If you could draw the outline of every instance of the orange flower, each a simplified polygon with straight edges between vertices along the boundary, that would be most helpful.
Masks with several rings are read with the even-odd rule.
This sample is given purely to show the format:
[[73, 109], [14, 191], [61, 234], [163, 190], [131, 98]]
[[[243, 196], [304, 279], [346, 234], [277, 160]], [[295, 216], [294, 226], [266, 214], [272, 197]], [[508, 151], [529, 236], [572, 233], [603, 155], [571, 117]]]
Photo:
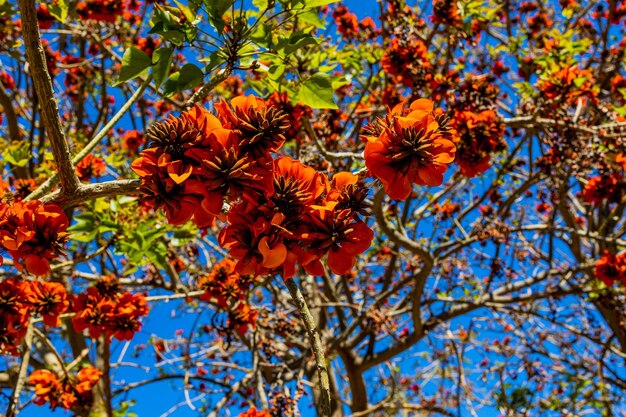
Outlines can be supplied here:
[[621, 201], [625, 185], [622, 179], [622, 175], [614, 173], [614, 174], [598, 176], [591, 178], [585, 186], [583, 192], [583, 196], [587, 202], [597, 207], [605, 200], [612, 204]]
[[399, 104], [384, 120], [378, 120], [370, 129], [372, 136], [366, 136], [367, 142], [364, 153], [366, 165], [372, 174], [382, 182], [386, 192], [392, 199], [405, 200], [411, 194], [412, 184], [435, 186], [443, 183], [443, 174], [454, 159], [456, 148], [453, 142], [449, 139], [452, 135], [440, 113], [433, 111], [434, 102], [424, 99], [419, 99], [411, 104], [408, 114]]
[[41, 406], [48, 402], [50, 407], [53, 410], [59, 407], [69, 410], [81, 408], [90, 405], [93, 399], [92, 394], [92, 390], [99, 380], [102, 372], [92, 366], [86, 366], [81, 369], [75, 377], [70, 375], [66, 376], [63, 380], [59, 380], [58, 376], [52, 372], [47, 370], [36, 370], [30, 376], [29, 383], [35, 387], [34, 389], [36, 397], [34, 403]]
[[164, 208], [168, 223], [175, 225], [182, 224], [193, 217], [195, 224], [199, 227], [205, 227], [213, 223], [215, 217], [202, 208], [201, 203], [205, 196], [206, 190], [201, 182], [196, 179], [188, 180], [181, 184], [177, 183], [166, 170], [160, 169], [158, 162], [157, 151], [153, 149], [147, 149], [141, 152], [141, 157], [133, 162], [132, 168], [142, 179], [141, 191], [144, 195], [142, 202], [152, 209]]
[[286, 115], [286, 124], [289, 128], [284, 134], [286, 138], [298, 140], [298, 134], [301, 128], [301, 122], [304, 116], [311, 117], [312, 111], [310, 107], [299, 104], [292, 104], [287, 93], [285, 92], [280, 93], [276, 91], [266, 99], [268, 105], [276, 108]]
[[208, 303], [212, 299], [216, 299], [220, 307], [225, 308], [227, 305], [227, 300], [238, 295], [240, 289], [239, 284], [241, 281], [241, 275], [236, 272], [235, 269], [237, 262], [230, 258], [226, 258], [214, 265], [211, 273], [201, 278], [198, 282], [198, 287], [206, 291], [201, 298]]
[[243, 275], [253, 274], [258, 275], [265, 274], [282, 265], [287, 256], [287, 250], [278, 231], [284, 217], [280, 212], [272, 215], [256, 210], [250, 209], [246, 203], [242, 202], [231, 208], [228, 217], [229, 224], [220, 233], [218, 239], [220, 245], [229, 250], [230, 255], [237, 260], [236, 271]]
[[290, 126], [286, 123], [287, 115], [274, 106], [267, 104], [260, 98], [250, 95], [234, 97], [231, 101], [229, 106], [224, 100], [216, 105], [216, 109], [225, 127], [233, 130], [240, 138], [239, 143], [242, 153], [249, 155], [253, 159], [269, 157], [270, 153], [279, 150], [285, 141], [285, 134]]
[[[205, 191], [202, 206], [206, 212], [220, 216], [225, 196], [231, 201], [235, 201], [240, 197], [251, 195], [254, 200], [258, 194], [268, 197], [273, 193], [271, 162], [263, 159], [255, 159], [244, 151], [240, 144], [239, 138], [231, 131], [223, 129], [210, 134], [208, 140], [212, 153], [198, 156], [201, 161], [201, 165], [198, 171], [198, 177]], [[191, 151], [192, 156], [195, 151]]]
[[270, 198], [276, 210], [285, 216], [288, 221], [292, 220], [307, 211], [327, 190], [327, 180], [314, 169], [288, 157], [284, 156], [279, 158], [274, 161], [274, 193]]
[[615, 254], [605, 251], [603, 256], [596, 262], [595, 269], [595, 276], [608, 286], [612, 286], [616, 282], [621, 282], [626, 286], [626, 253], [622, 253], [616, 256]]
[[103, 332], [110, 338], [114, 337], [119, 340], [130, 340], [141, 327], [139, 318], [148, 315], [148, 309], [144, 295], [139, 294], [133, 294], [129, 292], [119, 293], [119, 287], [114, 277], [107, 277], [94, 286], [88, 288], [86, 292], [73, 299], [72, 310], [76, 313], [72, 320], [75, 330], [80, 333], [87, 328], [92, 338], [98, 338]]
[[338, 32], [344, 37], [349, 39], [354, 37], [358, 34], [359, 30], [359, 24], [357, 16], [353, 13], [349, 12], [348, 8], [343, 5], [339, 5], [332, 11], [332, 16], [336, 23]]
[[593, 74], [588, 69], [582, 69], [577, 66], [567, 66], [555, 72], [544, 74], [537, 84], [537, 87], [544, 97], [550, 100], [562, 100], [571, 105], [576, 105], [579, 98], [588, 98], [595, 99], [597, 92], [597, 87], [595, 87]]
[[99, 380], [103, 372], [92, 366], [85, 366], [77, 373], [78, 383], [76, 386], [76, 391], [82, 395], [90, 393]]
[[49, 401], [51, 409], [57, 408], [58, 403], [57, 398], [63, 393], [63, 386], [56, 374], [48, 370], [34, 370], [29, 379], [29, 383], [34, 386], [35, 394], [37, 398], [33, 401], [36, 405], [42, 405]]
[[14, 355], [18, 355], [17, 348], [25, 334], [30, 314], [30, 306], [25, 298], [25, 288], [27, 284], [10, 279], [5, 279], [0, 284], [0, 352], [6, 352]]
[[373, 231], [363, 222], [353, 221], [351, 210], [343, 210], [330, 212], [319, 211], [317, 215], [310, 217], [312, 223], [310, 232], [301, 233], [301, 237], [312, 251], [328, 252], [327, 263], [331, 271], [337, 274], [347, 274], [355, 265], [357, 256], [369, 248], [374, 236]]
[[433, 23], [441, 23], [453, 27], [458, 27], [462, 24], [462, 20], [459, 8], [457, 4], [457, 0], [433, 0], [433, 14], [431, 18]]
[[249, 328], [255, 329], [256, 324], [256, 320], [258, 316], [258, 311], [254, 310], [247, 303], [239, 302], [236, 306], [232, 311], [229, 311], [228, 320], [228, 327], [236, 329], [240, 335], [245, 335], [245, 334]]
[[113, 300], [108, 298], [104, 298], [100, 292], [94, 287], [89, 287], [85, 292], [73, 298], [71, 308], [76, 313], [72, 319], [74, 329], [78, 332], [88, 329], [90, 337], [97, 338], [106, 330], [107, 318], [107, 313], [114, 310], [115, 304]]
[[86, 182], [90, 181], [94, 177], [99, 177], [103, 175], [106, 171], [106, 165], [103, 159], [98, 157], [95, 157], [91, 154], [89, 154], [77, 164], [75, 168], [78, 177], [81, 181]]
[[60, 326], [60, 315], [66, 311], [69, 305], [65, 288], [62, 284], [53, 282], [45, 282], [35, 281], [26, 286], [26, 300], [33, 307], [33, 311], [43, 316], [44, 323], [49, 326], [57, 327]]
[[70, 238], [66, 230], [68, 226], [68, 219], [60, 207], [50, 204], [43, 205], [40, 201], [29, 201], [27, 202], [18, 202], [12, 205], [5, 205], [0, 203], [0, 244], [13, 258], [18, 269], [24, 268], [29, 272], [36, 275], [45, 275], [50, 269], [50, 260], [55, 258], [61, 254], [63, 245]]
[[456, 112], [450, 123], [457, 133], [455, 143], [457, 147], [456, 160], [461, 169], [461, 173], [466, 176], [471, 178], [478, 174], [486, 171], [490, 165], [491, 154], [506, 149], [506, 143], [503, 138], [504, 132], [504, 128], [499, 117], [493, 110], [488, 110], [476, 113], [469, 111], [464, 111]]
[[125, 132], [122, 138], [122, 148], [126, 150], [133, 155], [137, 153], [141, 146], [146, 142], [144, 135], [140, 132], [136, 130], [130, 130]]
[[115, 300], [115, 309], [107, 312], [106, 321], [107, 335], [121, 341], [126, 340], [131, 340], [136, 332], [141, 329], [141, 323], [138, 318], [148, 315], [148, 307], [144, 296], [140, 294], [133, 294], [129, 292], [125, 292]]
[[11, 184], [15, 190], [13, 197], [14, 202], [18, 202], [22, 200], [28, 196], [32, 192], [37, 188], [37, 182], [33, 179], [17, 179]]
[[384, 52], [381, 61], [381, 65], [385, 73], [396, 76], [397, 80], [409, 88], [414, 85], [414, 79], [425, 80], [431, 66], [428, 57], [428, 52], [425, 44], [420, 39], [406, 39], [393, 38], [390, 44]]
[[366, 216], [370, 214], [369, 209], [370, 204], [367, 200], [367, 187], [360, 181], [357, 176], [348, 172], [339, 172], [334, 174], [331, 183], [331, 188], [327, 197], [327, 201], [336, 202], [334, 209], [340, 211], [346, 209], [350, 211], [352, 217], [355, 219], [360, 215]]
[[253, 407], [247, 411], [242, 413], [240, 413], [238, 417], [270, 417], [270, 413], [266, 411], [260, 411]]

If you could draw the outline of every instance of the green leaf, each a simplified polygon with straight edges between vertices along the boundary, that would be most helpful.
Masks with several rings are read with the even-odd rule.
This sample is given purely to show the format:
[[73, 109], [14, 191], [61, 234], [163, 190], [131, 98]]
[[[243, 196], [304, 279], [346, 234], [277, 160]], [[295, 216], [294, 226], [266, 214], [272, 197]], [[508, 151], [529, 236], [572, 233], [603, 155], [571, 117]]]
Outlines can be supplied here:
[[131, 45], [124, 53], [122, 60], [122, 65], [118, 81], [112, 86], [116, 86], [140, 75], [152, 65], [152, 62], [149, 56], [139, 49]]
[[59, 0], [55, 3], [48, 3], [48, 10], [50, 14], [62, 23], [65, 23], [67, 19], [69, 8], [69, 0]]
[[299, 20], [303, 22], [311, 25], [319, 29], [324, 29], [326, 26], [326, 22], [320, 18], [318, 12], [313, 10], [309, 10], [298, 15]]
[[5, 161], [15, 166], [22, 167], [26, 166], [31, 158], [29, 147], [25, 142], [19, 141], [11, 144], [2, 152], [2, 156]]
[[181, 68], [180, 75], [178, 82], [178, 86], [179, 90], [193, 89], [202, 83], [204, 78], [204, 74], [200, 68], [193, 64], [186, 64]]
[[273, 81], [278, 81], [283, 75], [285, 71], [286, 67], [284, 64], [279, 64], [277, 65], [273, 65], [269, 67], [267, 74], [268, 78]]
[[75, 223], [66, 230], [70, 233], [70, 238], [77, 241], [82, 242], [89, 242], [93, 240], [96, 236], [98, 232], [94, 226], [94, 220], [93, 213], [85, 213], [74, 216]]
[[298, 93], [298, 99], [310, 107], [320, 109], [338, 109], [337, 105], [333, 102], [333, 90], [330, 75], [318, 73], [307, 79], [301, 86]]
[[181, 70], [171, 74], [169, 78], [165, 83], [163, 89], [164, 94], [168, 96], [181, 91], [195, 88], [203, 82], [204, 76], [203, 72], [195, 64], [187, 64], [181, 68]]
[[297, 0], [293, 2], [295, 6], [295, 4], [301, 4], [303, 9], [304, 8], [312, 8], [319, 7], [334, 3], [340, 2], [340, 0]]
[[288, 55], [292, 53], [298, 49], [308, 45], [313, 45], [311, 44], [317, 45], [318, 43], [317, 39], [311, 35], [306, 33], [296, 33], [291, 35], [287, 44], [284, 48], [286, 54]]
[[234, 4], [234, 0], [203, 0], [206, 7], [210, 22], [215, 28], [221, 35], [225, 26], [223, 19], [223, 17], [227, 10]]
[[183, 5], [183, 4], [176, 0], [174, 0], [174, 1], [179, 8], [189, 23], [194, 22], [196, 19], [196, 14], [193, 10], [188, 7]]
[[157, 90], [162, 84], [168, 76], [172, 61], [173, 55], [173, 48], [169, 47], [160, 48], [155, 51], [152, 57], [153, 67], [152, 72], [155, 83]]

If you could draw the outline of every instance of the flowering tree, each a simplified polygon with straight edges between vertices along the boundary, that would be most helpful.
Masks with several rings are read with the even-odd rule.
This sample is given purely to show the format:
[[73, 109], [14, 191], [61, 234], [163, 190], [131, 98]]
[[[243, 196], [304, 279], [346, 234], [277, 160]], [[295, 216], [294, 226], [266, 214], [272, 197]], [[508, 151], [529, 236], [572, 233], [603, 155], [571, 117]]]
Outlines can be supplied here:
[[[0, 353], [0, 409], [6, 417], [70, 409], [77, 416], [153, 415], [141, 401], [141, 388], [155, 387], [163, 415], [260, 416], [507, 415], [621, 415], [625, 412], [626, 306], [626, 177], [626, 81], [624, 28], [626, 5], [622, 0], [577, 2], [436, 0], [415, 4], [401, 0], [371, 1], [356, 7], [363, 17], [333, 0], [144, 0], [58, 0], [47, 2], [0, 0], [0, 82], [2, 173], [0, 184]], [[165, 310], [183, 318], [184, 327], [172, 334], [147, 325]]]

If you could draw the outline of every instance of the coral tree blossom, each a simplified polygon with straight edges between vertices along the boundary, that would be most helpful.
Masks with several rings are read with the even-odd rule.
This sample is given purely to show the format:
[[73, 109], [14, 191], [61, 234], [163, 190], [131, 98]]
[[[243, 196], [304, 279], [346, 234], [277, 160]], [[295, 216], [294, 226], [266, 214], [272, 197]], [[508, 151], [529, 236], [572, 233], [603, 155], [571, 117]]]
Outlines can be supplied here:
[[409, 109], [405, 109], [402, 104], [398, 105], [383, 119], [379, 119], [369, 127], [371, 135], [365, 136], [367, 141], [364, 153], [366, 165], [370, 172], [383, 183], [385, 191], [392, 199], [403, 200], [407, 199], [411, 192], [413, 184], [433, 186], [442, 185], [443, 175], [450, 163], [454, 161], [456, 148], [452, 140], [454, 133], [448, 126], [441, 110], [434, 110], [434, 103], [426, 99], [419, 99], [410, 104]]
[[[313, 168], [285, 156], [275, 159], [275, 153], [281, 149], [291, 128], [287, 115], [276, 106], [254, 96], [239, 96], [216, 105], [217, 116], [198, 106], [179, 116], [154, 125], [146, 134], [151, 143], [132, 164], [133, 170], [141, 176], [145, 204], [154, 208], [163, 208], [170, 224], [180, 224], [191, 219], [200, 227], [209, 226], [215, 217], [228, 222], [218, 236], [218, 243], [228, 250], [233, 260], [228, 262], [233, 271], [223, 277], [230, 279], [236, 276], [251, 276], [280, 273], [285, 278], [295, 276], [297, 263], [311, 274], [320, 275], [325, 272], [321, 262], [324, 256], [331, 271], [338, 274], [347, 274], [355, 264], [357, 256], [369, 247], [374, 233], [359, 216], [369, 214], [366, 200], [367, 190], [355, 175], [346, 172], [335, 174], [332, 181]], [[220, 289], [209, 275], [200, 284], [207, 289], [207, 300], [216, 299], [221, 306], [229, 308], [229, 321], [244, 331], [255, 322], [256, 312], [226, 293], [230, 289]], [[444, 140], [438, 139], [437, 146], [445, 145]]]
[[66, 216], [60, 207], [52, 204], [42, 204], [39, 200], [9, 204], [0, 203], [0, 248], [5, 250], [12, 256], [17, 268], [36, 275], [44, 275], [50, 271], [50, 261], [62, 253], [63, 246], [70, 237], [66, 231], [69, 223]]
[[33, 371], [29, 378], [30, 385], [34, 386], [35, 398], [34, 403], [40, 406], [48, 403], [50, 408], [54, 410], [58, 407], [68, 410], [77, 410], [89, 406], [93, 401], [92, 391], [102, 375], [102, 372], [93, 366], [85, 366], [75, 375], [65, 375], [61, 378], [53, 372], [45, 369], [41, 369]]

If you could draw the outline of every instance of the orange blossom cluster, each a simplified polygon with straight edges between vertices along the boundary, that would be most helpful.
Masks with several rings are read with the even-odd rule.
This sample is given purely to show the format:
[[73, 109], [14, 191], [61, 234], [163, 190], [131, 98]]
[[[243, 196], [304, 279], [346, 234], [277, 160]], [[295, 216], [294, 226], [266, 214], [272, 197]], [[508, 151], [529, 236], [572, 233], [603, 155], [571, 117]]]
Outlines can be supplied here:
[[236, 329], [241, 335], [245, 334], [249, 327], [254, 329], [258, 312], [252, 309], [246, 302], [246, 297], [254, 278], [252, 275], [241, 275], [235, 271], [237, 262], [230, 258], [226, 258], [214, 265], [212, 271], [208, 274], [200, 278], [197, 286], [205, 291], [201, 298], [205, 302], [215, 301], [220, 308], [228, 310], [229, 317], [228, 322], [228, 327]]
[[[24, 269], [28, 272], [37, 275], [43, 275], [50, 271], [50, 260], [61, 254], [64, 243], [70, 238], [66, 231], [68, 224], [68, 219], [60, 207], [52, 204], [42, 204], [39, 200], [9, 204], [0, 203], [0, 250], [5, 250], [13, 259], [16, 267], [20, 270]], [[0, 264], [3, 259], [0, 255]]]
[[44, 369], [36, 370], [30, 375], [29, 382], [34, 388], [36, 397], [33, 402], [40, 406], [49, 403], [50, 408], [54, 410], [58, 407], [68, 410], [75, 409], [90, 405], [92, 402], [92, 390], [99, 380], [103, 372], [92, 366], [86, 366], [79, 371], [76, 376], [71, 376], [67, 375], [60, 379], [55, 373]]
[[134, 294], [130, 292], [122, 292], [118, 281], [112, 275], [103, 278], [93, 286], [87, 288], [86, 292], [72, 298], [71, 309], [76, 313], [72, 319], [74, 329], [78, 332], [88, 329], [89, 335], [93, 338], [97, 338], [104, 333], [109, 338], [114, 337], [118, 340], [131, 340], [134, 335], [141, 327], [140, 317], [147, 316], [148, 310], [145, 297], [141, 294]]
[[62, 284], [53, 282], [27, 281], [19, 281], [12, 279], [5, 279], [0, 284], [0, 352], [5, 352], [15, 355], [27, 328], [29, 319], [32, 314], [41, 315], [46, 325], [56, 327], [60, 325], [60, 315], [68, 309], [68, 299], [66, 291]]
[[332, 181], [314, 169], [288, 157], [274, 159], [272, 154], [280, 149], [290, 126], [285, 121], [286, 115], [259, 98], [238, 96], [229, 103], [222, 102], [217, 105], [217, 117], [198, 106], [179, 116], [153, 126], [146, 134], [151, 143], [132, 164], [133, 170], [142, 177], [143, 202], [154, 209], [163, 208], [170, 224], [180, 224], [191, 219], [199, 228], [211, 225], [216, 217], [225, 218], [222, 212], [225, 202], [229, 204], [228, 224], [219, 234], [219, 242], [238, 261], [235, 270], [239, 275], [281, 273], [286, 278], [294, 276], [297, 262], [311, 274], [323, 274], [321, 259], [328, 254], [328, 267], [337, 274], [347, 273], [356, 264], [356, 257], [370, 246], [374, 234], [358, 216], [366, 212], [366, 190], [353, 174], [337, 173]]
[[400, 103], [383, 119], [379, 119], [368, 127], [369, 135], [365, 137], [367, 141], [364, 153], [366, 165], [370, 172], [381, 181], [387, 194], [393, 199], [406, 200], [412, 192], [412, 184], [435, 186], [442, 184], [444, 173], [455, 158], [456, 147], [454, 143], [456, 134], [448, 125], [441, 109], [434, 110], [434, 102], [426, 99], [417, 99], [407, 109]]
[[603, 256], [596, 262], [595, 269], [595, 276], [608, 286], [612, 286], [616, 282], [620, 282], [624, 285], [626, 285], [626, 251], [616, 255], [608, 251], [605, 251]]

